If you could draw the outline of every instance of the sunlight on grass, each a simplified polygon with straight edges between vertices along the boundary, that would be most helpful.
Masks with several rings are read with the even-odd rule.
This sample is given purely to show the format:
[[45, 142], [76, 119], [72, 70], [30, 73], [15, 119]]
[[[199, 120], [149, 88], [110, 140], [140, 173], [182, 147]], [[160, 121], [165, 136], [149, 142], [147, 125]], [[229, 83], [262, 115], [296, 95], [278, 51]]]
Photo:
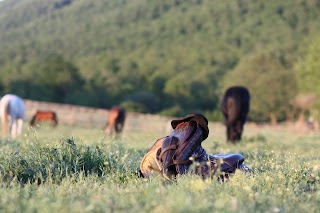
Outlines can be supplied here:
[[245, 163], [254, 170], [254, 174], [248, 174], [238, 171], [226, 182], [219, 181], [217, 176], [212, 179], [203, 179], [194, 175], [184, 175], [171, 182], [166, 182], [159, 176], [152, 179], [139, 179], [136, 174], [140, 161], [146, 150], [162, 135], [139, 132], [126, 132], [119, 138], [104, 135], [103, 130], [64, 126], [59, 126], [55, 128], [48, 126], [42, 126], [25, 130], [24, 135], [16, 140], [0, 140], [0, 195], [0, 210], [4, 212], [153, 212], [157, 213], [168, 212], [314, 212], [318, 210], [320, 195], [319, 189], [320, 183], [319, 177], [320, 173], [319, 154], [320, 147], [318, 134], [299, 136], [287, 132], [275, 131], [268, 129], [251, 129], [247, 131], [242, 142], [232, 146], [224, 141], [224, 132], [222, 126], [217, 126], [210, 136], [202, 145], [212, 154], [233, 152], [242, 153], [245, 157]]

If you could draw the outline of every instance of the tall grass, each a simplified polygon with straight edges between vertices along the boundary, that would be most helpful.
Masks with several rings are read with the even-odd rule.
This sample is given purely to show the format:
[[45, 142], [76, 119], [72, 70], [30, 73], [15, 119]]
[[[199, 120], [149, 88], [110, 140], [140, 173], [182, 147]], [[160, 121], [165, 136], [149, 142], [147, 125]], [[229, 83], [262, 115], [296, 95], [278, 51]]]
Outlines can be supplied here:
[[[3, 181], [10, 181], [14, 179], [22, 183], [35, 183], [39, 184], [47, 182], [56, 183], [60, 183], [63, 178], [74, 176], [78, 176], [81, 172], [85, 175], [94, 174], [98, 176], [105, 176], [111, 173], [116, 173], [124, 177], [129, 173], [134, 171], [136, 156], [136, 152], [133, 150], [126, 149], [121, 145], [114, 143], [102, 147], [97, 145], [93, 146], [76, 145], [74, 138], [69, 138], [58, 141], [55, 145], [45, 146], [38, 142], [29, 143], [22, 146], [20, 145], [18, 151], [6, 152], [0, 152], [0, 173], [3, 177]], [[12, 141], [12, 147], [19, 147], [14, 143], [20, 143], [16, 141]]]
[[245, 174], [239, 171], [227, 182], [223, 183], [214, 178], [204, 180], [192, 174], [179, 177], [174, 182], [167, 182], [157, 176], [151, 179], [140, 179], [135, 173], [144, 153], [154, 141], [147, 142], [142, 133], [140, 137], [128, 134], [119, 139], [109, 138], [98, 140], [94, 137], [85, 141], [78, 137], [62, 137], [57, 135], [59, 139], [36, 137], [29, 136], [18, 141], [5, 140], [0, 142], [0, 212], [157, 212], [268, 212], [318, 212], [320, 204], [320, 155], [318, 151], [320, 147], [318, 134], [301, 136], [289, 134], [288, 132], [278, 132], [267, 130], [258, 132], [249, 132], [240, 144], [233, 146], [222, 141], [209, 139], [204, 145], [209, 153], [241, 152], [245, 157], [245, 163], [254, 170], [254, 174]]

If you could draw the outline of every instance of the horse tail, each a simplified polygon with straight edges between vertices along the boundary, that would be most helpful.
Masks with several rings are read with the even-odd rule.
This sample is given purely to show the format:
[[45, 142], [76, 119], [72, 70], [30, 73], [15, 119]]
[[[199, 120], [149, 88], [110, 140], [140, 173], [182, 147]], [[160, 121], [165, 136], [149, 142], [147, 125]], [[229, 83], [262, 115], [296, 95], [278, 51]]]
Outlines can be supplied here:
[[30, 126], [34, 126], [36, 122], [36, 116], [35, 114], [32, 118], [32, 120], [30, 122]]
[[9, 132], [9, 125], [8, 108], [8, 102], [6, 101], [1, 101], [0, 112], [2, 127], [2, 138], [8, 137], [7, 136]]

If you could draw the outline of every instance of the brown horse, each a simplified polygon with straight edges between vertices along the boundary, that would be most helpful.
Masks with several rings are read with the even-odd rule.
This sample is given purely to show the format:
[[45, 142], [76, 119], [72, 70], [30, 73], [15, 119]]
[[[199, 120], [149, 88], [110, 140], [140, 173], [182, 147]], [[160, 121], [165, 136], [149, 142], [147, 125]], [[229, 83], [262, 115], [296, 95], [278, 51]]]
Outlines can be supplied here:
[[50, 121], [52, 125], [53, 126], [55, 127], [58, 123], [57, 116], [55, 112], [53, 111], [37, 111], [34, 116], [33, 116], [31, 121], [30, 124], [32, 126], [36, 125], [37, 123], [46, 121]]
[[115, 106], [113, 107], [112, 107], [109, 113], [109, 115], [107, 123], [105, 127], [105, 131], [109, 136], [114, 130], [116, 134], [120, 134], [121, 133], [123, 129], [126, 116], [126, 113], [124, 108], [119, 106]]

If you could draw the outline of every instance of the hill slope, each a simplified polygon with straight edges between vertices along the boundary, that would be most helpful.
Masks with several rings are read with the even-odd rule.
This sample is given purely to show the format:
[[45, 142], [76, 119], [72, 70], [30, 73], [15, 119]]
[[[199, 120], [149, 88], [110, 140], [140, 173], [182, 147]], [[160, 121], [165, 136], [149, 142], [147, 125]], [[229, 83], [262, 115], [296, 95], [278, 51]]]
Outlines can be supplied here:
[[[266, 2], [262, 0], [258, 1], [244, 0], [233, 1], [207, 0], [165, 0], [161, 1], [133, 0], [106, 1], [102, 0], [89, 1], [83, 0], [7, 0], [0, 3], [0, 74], [4, 76], [1, 83], [4, 92], [13, 91], [29, 98], [106, 107], [122, 102], [133, 109], [142, 111], [157, 112], [167, 108], [172, 113], [183, 110], [211, 110], [217, 107], [224, 78], [246, 55], [263, 52], [280, 59], [285, 67], [292, 67], [308, 40], [319, 34], [320, 26], [320, 4], [315, 1], [307, 0], [280, 1], [274, 0]], [[37, 88], [41, 87], [43, 80], [37, 80], [39, 64], [53, 63], [47, 60], [53, 55], [57, 56], [57, 60], [72, 66], [76, 69], [83, 80], [81, 84], [74, 83], [72, 88], [61, 90], [64, 98], [57, 100], [57, 96], [47, 92], [41, 95], [36, 94]], [[24, 82], [24, 89], [12, 86], [15, 81]], [[88, 94], [91, 98], [82, 98], [83, 94]], [[105, 100], [99, 100], [102, 95]]]

